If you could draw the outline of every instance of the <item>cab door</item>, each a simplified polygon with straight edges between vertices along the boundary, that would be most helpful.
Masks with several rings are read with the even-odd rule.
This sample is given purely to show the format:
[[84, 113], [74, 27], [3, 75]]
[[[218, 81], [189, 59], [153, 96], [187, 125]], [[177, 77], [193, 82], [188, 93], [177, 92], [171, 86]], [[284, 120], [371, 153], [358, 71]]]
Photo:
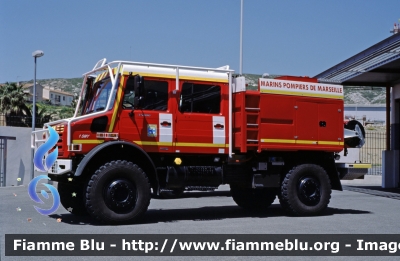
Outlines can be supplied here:
[[[169, 82], [164, 79], [149, 77], [142, 77], [139, 88], [140, 92], [135, 93], [134, 76], [129, 76], [126, 81], [124, 94], [121, 100], [121, 104], [122, 108], [120, 116], [119, 125], [120, 135], [121, 139], [133, 142], [142, 147], [147, 152], [169, 152], [173, 150], [173, 136], [172, 132], [173, 128], [172, 113], [169, 112], [168, 107], [169, 94], [168, 90]], [[138, 102], [135, 103], [135, 95]], [[135, 105], [138, 107], [134, 108]]]
[[176, 119], [175, 133], [175, 151], [178, 153], [205, 153], [210, 154], [227, 153], [227, 140], [228, 122], [227, 111], [228, 103], [227, 99], [228, 83], [201, 82], [193, 81], [185, 81], [180, 86], [178, 104], [175, 115]]

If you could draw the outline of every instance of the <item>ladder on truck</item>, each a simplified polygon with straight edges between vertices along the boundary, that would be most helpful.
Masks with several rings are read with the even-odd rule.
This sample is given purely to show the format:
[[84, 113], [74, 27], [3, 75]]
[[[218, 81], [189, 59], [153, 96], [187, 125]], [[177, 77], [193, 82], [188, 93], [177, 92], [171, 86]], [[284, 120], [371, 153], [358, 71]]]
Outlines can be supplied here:
[[[241, 141], [239, 142], [240, 152], [244, 153], [250, 150], [256, 150], [260, 151], [260, 139], [259, 135], [260, 119], [260, 93], [257, 91], [244, 91], [236, 94], [236, 99], [235, 103], [238, 114], [237, 115], [241, 118], [235, 118], [240, 122], [244, 123], [246, 126], [240, 126], [240, 137], [236, 137]], [[235, 127], [239, 127], [238, 125]]]

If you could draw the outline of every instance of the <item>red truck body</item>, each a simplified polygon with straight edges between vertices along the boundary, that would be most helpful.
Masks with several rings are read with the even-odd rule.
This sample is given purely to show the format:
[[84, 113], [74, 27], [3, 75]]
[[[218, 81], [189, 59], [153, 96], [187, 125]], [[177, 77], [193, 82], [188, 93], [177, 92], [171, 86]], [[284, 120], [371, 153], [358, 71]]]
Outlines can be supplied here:
[[[69, 119], [48, 123], [45, 128], [52, 127], [61, 135], [58, 144], [58, 159], [49, 171], [49, 178], [59, 182], [60, 194], [68, 195], [73, 189], [81, 192], [81, 198], [71, 199], [67, 196], [61, 196], [61, 201], [65, 208], [73, 204], [76, 214], [89, 213], [101, 221], [115, 223], [135, 221], [144, 214], [150, 201], [149, 193], [159, 197], [166, 191], [181, 192], [186, 188], [209, 190], [228, 183], [235, 202], [243, 208], [264, 208], [271, 204], [278, 194], [282, 206], [291, 214], [304, 215], [320, 213], [328, 205], [331, 188], [341, 190], [338, 172], [335, 167], [334, 158], [346, 145], [343, 126], [343, 86], [323, 84], [312, 78], [285, 76], [273, 79], [260, 78], [255, 90], [247, 90], [245, 77], [234, 74], [228, 67], [207, 68], [114, 61], [108, 64], [102, 59], [90, 72], [86, 73], [75, 115]], [[34, 132], [35, 147], [41, 144], [37, 138], [42, 132]]]

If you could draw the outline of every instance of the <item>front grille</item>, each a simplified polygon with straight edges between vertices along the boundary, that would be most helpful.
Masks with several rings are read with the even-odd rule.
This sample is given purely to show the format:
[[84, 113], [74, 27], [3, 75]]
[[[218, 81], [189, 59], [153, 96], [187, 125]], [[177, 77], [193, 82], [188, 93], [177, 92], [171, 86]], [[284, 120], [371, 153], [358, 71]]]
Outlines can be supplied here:
[[59, 139], [56, 145], [57, 145], [58, 151], [58, 156], [62, 156], [64, 154], [63, 147], [63, 141], [64, 129], [65, 129], [64, 125], [57, 125], [53, 127], [57, 132], [59, 136]]
[[51, 167], [50, 171], [49, 172], [53, 174], [57, 174], [58, 170], [58, 163], [56, 160], [55, 162]]

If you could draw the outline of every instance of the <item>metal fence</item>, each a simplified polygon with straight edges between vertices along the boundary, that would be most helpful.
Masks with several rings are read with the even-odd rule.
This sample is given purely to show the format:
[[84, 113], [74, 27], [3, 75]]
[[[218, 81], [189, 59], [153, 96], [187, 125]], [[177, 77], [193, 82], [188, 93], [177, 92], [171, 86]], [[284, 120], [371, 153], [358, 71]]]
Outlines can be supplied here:
[[386, 149], [386, 132], [382, 131], [378, 131], [370, 132], [366, 131], [366, 142], [364, 146], [360, 150], [360, 159], [362, 163], [371, 163], [372, 167], [367, 174], [371, 175], [382, 175], [382, 151]]
[[6, 185], [6, 181], [7, 159], [7, 140], [16, 140], [16, 137], [6, 136], [0, 136], [0, 187], [5, 187]]
[[[0, 112], [0, 126], [17, 127], [31, 127], [32, 125], [32, 117], [26, 116], [14, 116], [2, 114]], [[36, 128], [41, 128], [45, 122], [47, 122], [50, 120], [36, 117], [35, 120], [36, 124]]]

